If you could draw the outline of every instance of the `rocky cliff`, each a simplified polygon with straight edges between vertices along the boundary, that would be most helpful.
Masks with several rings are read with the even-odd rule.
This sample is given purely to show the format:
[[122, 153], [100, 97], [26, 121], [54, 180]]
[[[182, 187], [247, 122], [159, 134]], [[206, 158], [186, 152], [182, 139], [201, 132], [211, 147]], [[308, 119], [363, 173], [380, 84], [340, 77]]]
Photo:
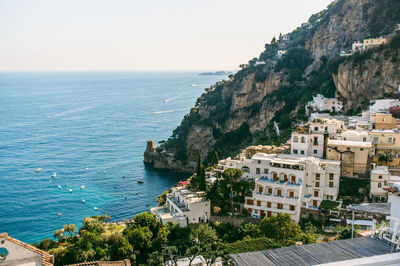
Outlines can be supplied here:
[[[346, 59], [338, 57], [340, 51], [350, 51], [352, 43], [368, 36], [373, 37], [383, 35], [393, 38], [396, 27], [400, 20], [400, 0], [340, 0], [334, 2], [326, 9], [310, 17], [309, 21], [288, 34], [272, 40], [258, 58], [252, 59], [226, 81], [219, 82], [207, 89], [205, 93], [199, 97], [195, 105], [182, 121], [181, 125], [174, 130], [171, 137], [158, 148], [145, 153], [145, 162], [157, 168], [183, 172], [193, 172], [198, 153], [206, 163], [216, 150], [222, 157], [234, 154], [246, 145], [253, 144], [278, 144], [287, 140], [294, 122], [304, 120], [304, 104], [316, 93], [321, 93], [328, 97], [338, 96], [345, 104], [345, 111], [358, 108], [367, 100], [397, 90], [399, 78], [398, 48], [394, 45], [369, 51], [363, 55], [357, 54]], [[277, 135], [273, 127], [274, 120], [278, 123], [281, 135]], [[278, 50], [286, 50], [286, 55], [277, 57]]]

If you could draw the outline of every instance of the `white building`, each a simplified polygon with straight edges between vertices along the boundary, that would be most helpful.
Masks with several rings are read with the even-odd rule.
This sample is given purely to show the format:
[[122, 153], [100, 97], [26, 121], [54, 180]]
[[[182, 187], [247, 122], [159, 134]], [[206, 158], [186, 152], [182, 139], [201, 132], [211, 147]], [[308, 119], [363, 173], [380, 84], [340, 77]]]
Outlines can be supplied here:
[[[390, 171], [389, 171], [387, 166], [377, 166], [375, 169], [371, 170], [370, 193], [371, 198], [376, 202], [384, 202], [388, 201], [388, 192], [387, 188], [396, 184], [400, 184], [400, 177], [398, 176], [391, 175]], [[399, 207], [400, 209], [400, 204]]]
[[324, 154], [324, 133], [319, 133], [301, 132], [293, 131], [291, 137], [291, 154], [293, 155], [308, 156], [312, 156], [322, 158]]
[[260, 153], [255, 155], [250, 159], [243, 160], [237, 163], [236, 167], [243, 170], [249, 179], [255, 179], [255, 189], [250, 197], [246, 197], [245, 203], [244, 207], [250, 212], [253, 217], [271, 216], [281, 212], [288, 213], [297, 223], [300, 218], [301, 208], [316, 210], [323, 200], [336, 200], [338, 194], [340, 177], [340, 162], [324, 160], [313, 157], [295, 157], [288, 155], [283, 155], [264, 154]]
[[363, 49], [363, 43], [356, 41], [352, 44], [352, 53], [354, 53], [358, 51], [360, 51], [360, 53]]
[[321, 111], [338, 112], [342, 110], [343, 106], [342, 102], [337, 100], [336, 98], [326, 98], [322, 95], [321, 94], [317, 94], [317, 96], [314, 96], [312, 101], [311, 101], [306, 104], [306, 108], [307, 112], [310, 108], [313, 111]]
[[151, 208], [150, 211], [158, 217], [162, 224], [166, 224], [170, 222], [177, 223], [183, 228], [189, 224], [193, 224], [201, 222], [206, 222], [209, 220], [211, 212], [210, 209], [210, 201], [204, 197], [205, 193], [203, 192], [190, 192], [187, 188], [183, 187], [172, 187], [172, 193], [168, 194], [166, 198], [166, 202], [165, 206]]
[[281, 58], [282, 56], [286, 54], [287, 50], [278, 50], [277, 53], [277, 58]]

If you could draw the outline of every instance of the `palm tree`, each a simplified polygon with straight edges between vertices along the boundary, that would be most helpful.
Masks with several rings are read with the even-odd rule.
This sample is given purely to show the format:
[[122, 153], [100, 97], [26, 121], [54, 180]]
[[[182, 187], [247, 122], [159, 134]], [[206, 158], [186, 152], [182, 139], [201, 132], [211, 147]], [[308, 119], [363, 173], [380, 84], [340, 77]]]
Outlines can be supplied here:
[[234, 211], [233, 198], [234, 198], [233, 191], [233, 185], [238, 182], [243, 175], [243, 171], [239, 169], [231, 168], [229, 168], [222, 173], [223, 178], [229, 183], [230, 187], [230, 191], [231, 207], [232, 216], [234, 215]]

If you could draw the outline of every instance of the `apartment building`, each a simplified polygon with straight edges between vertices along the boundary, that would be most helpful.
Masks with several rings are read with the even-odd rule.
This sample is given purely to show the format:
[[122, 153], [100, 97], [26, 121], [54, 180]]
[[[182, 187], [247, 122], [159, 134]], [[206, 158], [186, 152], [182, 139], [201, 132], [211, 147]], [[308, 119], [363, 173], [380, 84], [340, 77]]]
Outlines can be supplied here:
[[397, 129], [399, 124], [397, 120], [389, 113], [376, 113], [375, 116], [375, 129], [380, 130], [388, 130]]
[[187, 188], [183, 187], [173, 187], [171, 193], [167, 195], [166, 199], [166, 203], [164, 206], [156, 207], [150, 209], [151, 213], [155, 214], [158, 218], [162, 224], [166, 224], [170, 222], [179, 224], [179, 226], [184, 227], [189, 224], [193, 224], [201, 222], [206, 222], [209, 220], [211, 212], [210, 209], [210, 201], [205, 198], [205, 192], [190, 192]]
[[370, 133], [371, 139], [373, 146], [374, 150], [372, 158], [372, 162], [373, 162], [379, 165], [387, 165], [391, 167], [396, 167], [400, 165], [400, 131], [396, 130], [372, 130]]
[[316, 210], [322, 201], [327, 199], [332, 200], [336, 200], [339, 188], [340, 174], [340, 162], [324, 160], [313, 157], [296, 157], [288, 155], [256, 154], [252, 159], [248, 160], [239, 161], [236, 166], [244, 171], [247, 176], [251, 179], [255, 179], [255, 188], [251, 197], [246, 197], [244, 207], [250, 212], [253, 217], [259, 217], [275, 215], [280, 212], [288, 213], [297, 223], [299, 221], [302, 208]]
[[310, 132], [308, 131], [304, 132], [298, 131], [294, 131], [296, 132], [292, 132], [291, 141], [291, 155], [312, 156], [322, 158], [324, 155], [324, 144], [325, 140], [324, 133], [320, 132]]
[[318, 94], [315, 96], [313, 96], [313, 100], [307, 103], [306, 106], [306, 110], [317, 111], [323, 111], [336, 112], [340, 111], [343, 107], [343, 103], [335, 98], [325, 98], [324, 95]]
[[367, 141], [353, 141], [341, 140], [329, 139], [327, 144], [326, 159], [331, 160], [336, 160], [341, 161], [341, 166], [342, 170], [341, 175], [347, 177], [369, 177], [370, 163], [370, 156], [372, 148], [371, 142]]
[[364, 39], [363, 42], [363, 50], [365, 50], [379, 46], [387, 43], [387, 39], [382, 37], [378, 37], [380, 38], [376, 38]]

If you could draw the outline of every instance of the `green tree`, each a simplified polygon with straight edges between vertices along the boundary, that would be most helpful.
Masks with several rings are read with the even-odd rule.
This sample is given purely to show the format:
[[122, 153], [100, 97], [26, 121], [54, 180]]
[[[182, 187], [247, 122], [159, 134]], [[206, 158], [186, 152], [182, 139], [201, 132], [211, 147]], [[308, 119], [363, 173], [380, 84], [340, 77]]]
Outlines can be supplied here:
[[63, 231], [69, 233], [71, 238], [73, 237], [77, 229], [76, 225], [74, 224], [66, 224], [63, 229], [65, 230]]
[[267, 217], [260, 221], [259, 226], [261, 233], [265, 235], [266, 237], [271, 238], [285, 246], [289, 245], [293, 245], [297, 241], [301, 241], [303, 237], [303, 232], [298, 224], [291, 218], [289, 214], [285, 213], [279, 213], [275, 216]]
[[132, 224], [131, 222], [130, 225], [132, 227], [148, 227], [153, 234], [157, 234], [158, 230], [160, 225], [158, 220], [156, 216], [153, 214], [149, 212], [142, 212], [134, 217]]
[[230, 187], [230, 191], [231, 207], [232, 217], [234, 214], [234, 210], [233, 197], [234, 199], [233, 187], [236, 182], [238, 182], [243, 175], [243, 171], [239, 169], [231, 168], [229, 168], [222, 173], [223, 178], [229, 183]]
[[156, 266], [163, 265], [164, 261], [163, 256], [157, 251], [155, 251], [150, 254], [148, 259], [147, 261], [147, 265]]
[[200, 171], [200, 175], [198, 177], [199, 183], [199, 187], [198, 187], [200, 191], [206, 191], [207, 186], [206, 185], [206, 179], [205, 168], [203, 164], [201, 164]]
[[60, 242], [62, 241], [64, 233], [64, 230], [62, 229], [58, 229], [57, 231], [56, 229], [53, 235], [53, 237], [59, 241]]
[[218, 164], [219, 160], [219, 156], [217, 151], [216, 150], [213, 154], [213, 156], [211, 160], [211, 164], [214, 166]]
[[123, 236], [120, 232], [116, 232], [111, 235], [109, 241], [108, 240], [109, 248], [109, 253], [111, 260], [122, 260], [128, 258], [132, 261], [136, 260], [135, 259], [134, 251], [133, 247], [129, 242], [127, 238], [123, 237]]

